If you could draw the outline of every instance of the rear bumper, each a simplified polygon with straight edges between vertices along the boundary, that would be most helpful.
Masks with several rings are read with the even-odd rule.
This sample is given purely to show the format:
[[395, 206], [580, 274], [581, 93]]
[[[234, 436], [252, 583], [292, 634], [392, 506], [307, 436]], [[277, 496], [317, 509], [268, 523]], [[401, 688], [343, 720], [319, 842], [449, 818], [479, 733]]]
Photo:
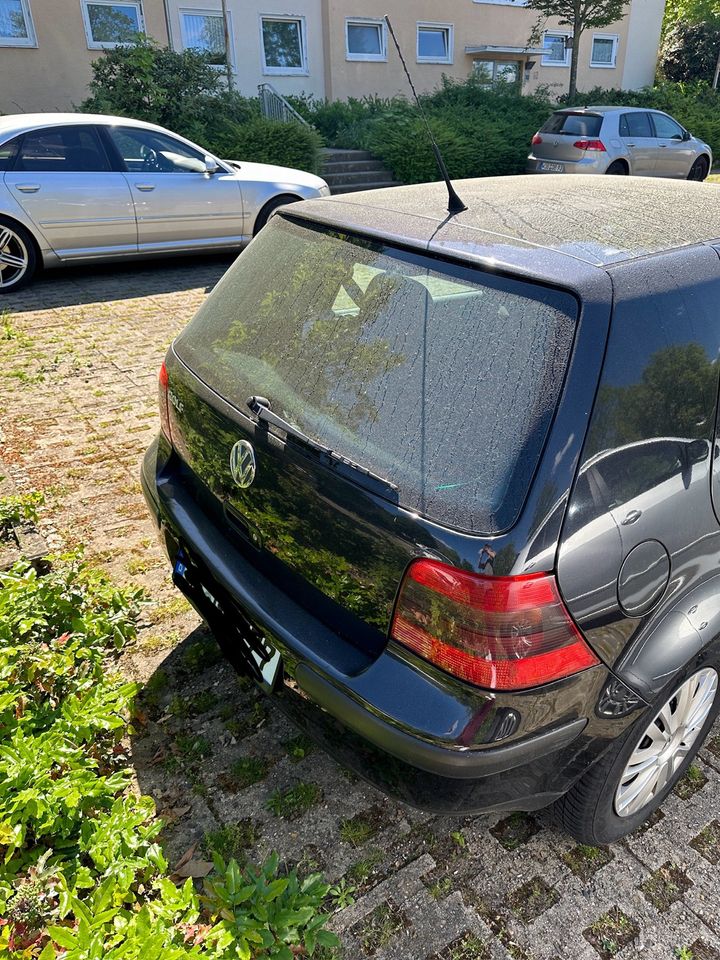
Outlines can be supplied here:
[[[577, 161], [553, 161], [535, 157], [532, 153], [528, 158], [526, 166], [526, 173], [531, 174], [535, 173], [580, 174], [604, 174], [611, 161], [606, 152], [586, 157]], [[543, 169], [543, 164], [555, 164], [559, 164], [563, 169]]]
[[[534, 692], [497, 695], [469, 687], [413, 659], [412, 655], [391, 644], [376, 658], [369, 660], [321, 622], [256, 571], [245, 552], [220, 525], [200, 511], [192, 497], [162, 460], [155, 443], [145, 456], [141, 484], [151, 513], [162, 534], [171, 561], [181, 544], [193, 554], [213, 592], [234, 606], [238, 616], [256, 625], [281, 652], [286, 674], [275, 698], [279, 706], [339, 760], [376, 785], [415, 806], [439, 812], [478, 812], [491, 809], [538, 809], [562, 795], [622, 731], [630, 720], [609, 723], [593, 717], [593, 706], [610, 673], [603, 664]], [[232, 661], [232, 633], [198, 597], [190, 597], [200, 614], [210, 621], [216, 636]], [[504, 720], [513, 711], [521, 718], [518, 727], [500, 744]]]

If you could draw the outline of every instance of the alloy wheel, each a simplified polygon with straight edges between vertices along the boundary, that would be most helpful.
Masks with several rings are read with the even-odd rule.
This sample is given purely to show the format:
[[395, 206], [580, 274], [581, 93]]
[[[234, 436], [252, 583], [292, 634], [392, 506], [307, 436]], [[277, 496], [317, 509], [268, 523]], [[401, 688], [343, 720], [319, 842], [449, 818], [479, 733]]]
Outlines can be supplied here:
[[718, 689], [718, 672], [712, 668], [706, 668], [696, 673], [681, 685], [666, 702], [645, 731], [627, 763], [615, 795], [615, 811], [619, 817], [634, 816], [664, 790], [685, 760], [698, 737], [715, 701]]
[[0, 288], [7, 288], [13, 286], [19, 282], [28, 270], [30, 259], [28, 248], [22, 238], [8, 226], [0, 224]]

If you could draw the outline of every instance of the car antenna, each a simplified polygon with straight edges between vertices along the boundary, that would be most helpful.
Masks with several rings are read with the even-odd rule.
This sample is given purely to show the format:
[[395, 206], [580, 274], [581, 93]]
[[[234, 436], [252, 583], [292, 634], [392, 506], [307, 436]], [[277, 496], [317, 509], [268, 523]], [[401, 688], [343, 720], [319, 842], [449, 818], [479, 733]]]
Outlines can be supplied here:
[[396, 49], [420, 114], [425, 124], [439, 170], [448, 190], [448, 212], [453, 215], [460, 213], [468, 209], [458, 195], [453, 186], [445, 163], [438, 145], [433, 134], [430, 124], [414, 85], [400, 46], [392, 26], [389, 16], [385, 15], [384, 18]]

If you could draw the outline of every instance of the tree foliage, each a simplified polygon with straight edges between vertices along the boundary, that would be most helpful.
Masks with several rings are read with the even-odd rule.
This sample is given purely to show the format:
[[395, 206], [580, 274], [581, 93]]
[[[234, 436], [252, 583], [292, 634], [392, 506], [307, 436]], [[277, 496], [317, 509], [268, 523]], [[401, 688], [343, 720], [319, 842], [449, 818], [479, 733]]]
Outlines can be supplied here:
[[660, 52], [659, 69], [662, 76], [669, 81], [678, 82], [712, 81], [720, 49], [720, 20], [714, 21], [707, 20], [693, 23], [680, 22], [671, 27], [665, 34]]
[[536, 30], [539, 36], [541, 26], [550, 18], [558, 18], [560, 26], [569, 27], [572, 33], [572, 50], [569, 89], [570, 96], [574, 95], [577, 89], [578, 56], [581, 36], [585, 30], [606, 27], [624, 17], [628, 0], [528, 0], [527, 7], [538, 12], [540, 16]]

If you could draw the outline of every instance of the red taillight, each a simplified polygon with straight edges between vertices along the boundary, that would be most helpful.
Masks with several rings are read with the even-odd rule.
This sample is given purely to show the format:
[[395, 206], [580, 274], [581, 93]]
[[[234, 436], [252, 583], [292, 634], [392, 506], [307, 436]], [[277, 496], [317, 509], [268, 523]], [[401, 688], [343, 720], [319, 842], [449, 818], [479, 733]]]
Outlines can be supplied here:
[[172, 442], [169, 413], [169, 395], [168, 397], [169, 381], [165, 363], [163, 360], [159, 373], [159, 401], [161, 430], [170, 443]]
[[533, 137], [531, 143], [533, 145], [537, 145], [542, 144], [543, 141], [541, 135], [537, 132]]
[[604, 152], [607, 150], [601, 140], [597, 139], [592, 140], [586, 139], [575, 141], [574, 147], [584, 151], [591, 151]]
[[518, 690], [538, 686], [583, 670], [599, 662], [587, 645], [564, 606], [553, 575], [544, 573], [510, 577], [489, 577], [472, 574], [433, 560], [418, 560], [409, 567], [401, 588], [391, 626], [391, 637], [442, 669], [472, 684], [495, 690]]

